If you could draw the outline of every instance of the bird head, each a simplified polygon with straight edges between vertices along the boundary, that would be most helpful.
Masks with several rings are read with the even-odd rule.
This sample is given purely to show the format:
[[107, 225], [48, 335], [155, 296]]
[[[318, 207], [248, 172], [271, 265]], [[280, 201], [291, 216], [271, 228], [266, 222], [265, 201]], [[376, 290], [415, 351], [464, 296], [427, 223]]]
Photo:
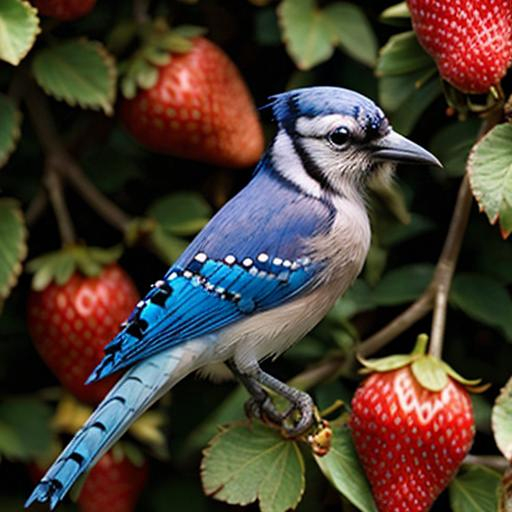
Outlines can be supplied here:
[[387, 174], [399, 163], [441, 165], [436, 157], [418, 145], [394, 131], [383, 112], [374, 102], [362, 95], [346, 89], [333, 87], [313, 87], [293, 90], [271, 97], [270, 106], [278, 125], [278, 130], [272, 149], [273, 162], [278, 171], [315, 196], [326, 190], [342, 193], [348, 185], [364, 186], [370, 178], [378, 174]]

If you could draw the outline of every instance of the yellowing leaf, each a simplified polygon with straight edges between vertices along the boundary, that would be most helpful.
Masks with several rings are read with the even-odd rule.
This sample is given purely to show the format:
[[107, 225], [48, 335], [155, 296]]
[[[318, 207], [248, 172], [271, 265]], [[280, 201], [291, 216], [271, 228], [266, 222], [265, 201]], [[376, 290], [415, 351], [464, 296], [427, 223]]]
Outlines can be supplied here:
[[24, 0], [2, 0], [0, 3], [0, 59], [16, 66], [27, 54], [33, 45], [37, 35], [40, 31], [37, 10], [31, 6], [29, 2]]
[[501, 231], [503, 238], [507, 238], [512, 231], [512, 124], [503, 124], [497, 126], [486, 135], [474, 148], [469, 157], [469, 173], [471, 188], [481, 210], [485, 212], [491, 224], [495, 224], [499, 219]]
[[492, 427], [496, 443], [499, 449], [508, 460], [512, 462], [512, 377], [501, 391], [496, 401], [492, 411]]
[[283, 439], [277, 432], [264, 426], [258, 422], [251, 424], [243, 423], [235, 424], [223, 430], [213, 438], [205, 452], [201, 467], [202, 482], [206, 493], [226, 503], [244, 505], [258, 501], [262, 512], [284, 512], [297, 506], [303, 494], [305, 483], [303, 458], [297, 444], [293, 441]]
[[102, 109], [108, 114], [112, 114], [116, 88], [116, 66], [113, 58], [100, 43], [80, 39], [67, 41], [61, 44], [40, 50], [36, 55], [33, 62], [33, 70], [36, 81], [48, 94], [73, 106], [78, 105], [83, 108]]

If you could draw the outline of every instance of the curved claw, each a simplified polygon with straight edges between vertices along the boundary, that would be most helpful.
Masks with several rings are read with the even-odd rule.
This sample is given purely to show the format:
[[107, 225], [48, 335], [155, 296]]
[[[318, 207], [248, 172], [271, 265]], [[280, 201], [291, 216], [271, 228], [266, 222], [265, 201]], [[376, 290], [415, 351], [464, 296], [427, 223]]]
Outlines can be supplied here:
[[282, 432], [287, 437], [300, 437], [312, 428], [316, 421], [314, 403], [311, 397], [306, 393], [301, 393], [299, 399], [294, 403], [293, 408], [299, 412], [300, 416], [299, 420], [292, 426], [282, 425]]

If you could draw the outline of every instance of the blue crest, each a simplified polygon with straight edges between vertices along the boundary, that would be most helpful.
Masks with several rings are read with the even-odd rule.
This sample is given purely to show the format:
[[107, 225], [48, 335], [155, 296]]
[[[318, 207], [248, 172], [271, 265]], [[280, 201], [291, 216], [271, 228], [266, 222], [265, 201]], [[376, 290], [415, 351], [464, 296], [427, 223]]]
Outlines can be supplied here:
[[356, 92], [343, 88], [322, 86], [297, 89], [269, 97], [271, 101], [266, 107], [271, 107], [277, 123], [288, 130], [294, 126], [296, 119], [303, 116], [310, 117], [323, 116], [333, 114], [338, 114], [350, 116], [358, 120], [364, 130], [375, 132], [384, 132], [388, 126], [388, 122], [382, 110], [370, 99]]

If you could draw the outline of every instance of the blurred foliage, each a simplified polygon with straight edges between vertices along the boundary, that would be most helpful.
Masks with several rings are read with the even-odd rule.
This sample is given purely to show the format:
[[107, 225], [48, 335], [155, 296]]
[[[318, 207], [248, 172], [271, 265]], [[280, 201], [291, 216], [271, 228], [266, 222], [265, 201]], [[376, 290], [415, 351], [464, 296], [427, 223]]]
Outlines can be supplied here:
[[[38, 116], [29, 116], [22, 97], [26, 88], [39, 86], [47, 95], [53, 122], [65, 145], [83, 170], [92, 188], [121, 210], [121, 216], [106, 212], [72, 179], [64, 191], [79, 238], [92, 246], [123, 246], [121, 263], [143, 290], [156, 281], [219, 207], [249, 181], [252, 169], [229, 170], [148, 152], [127, 135], [116, 118], [117, 65], [131, 49], [134, 24], [132, 3], [101, 0], [89, 15], [70, 24], [41, 19], [26, 0], [0, 1], [0, 116], [0, 214], [0, 381], [2, 400], [0, 407], [0, 511], [19, 510], [31, 487], [25, 463], [53, 452], [55, 435], [52, 419], [60, 392], [53, 388], [57, 383], [31, 346], [24, 315], [30, 284], [22, 270], [27, 251], [32, 260], [60, 246], [55, 218], [41, 195], [46, 145], [37, 129]], [[377, 331], [422, 294], [430, 282], [447, 230], [461, 176], [482, 122], [475, 115], [456, 121], [442, 97], [443, 88], [432, 59], [423, 51], [412, 32], [405, 3], [296, 0], [154, 0], [150, 11], [174, 23], [206, 27], [206, 35], [222, 47], [238, 65], [259, 107], [271, 95], [293, 86], [328, 85], [353, 88], [380, 103], [397, 130], [431, 149], [445, 164], [444, 170], [400, 169], [393, 189], [375, 189], [370, 198], [374, 237], [365, 271], [319, 326], [271, 367], [284, 381], [316, 364], [340, 360], [339, 371], [312, 387], [302, 380], [322, 408], [341, 398], [348, 404], [358, 381], [353, 352], [358, 343]], [[152, 475], [137, 511], [159, 512], [185, 508], [191, 512], [235, 509], [204, 496], [199, 473], [201, 451], [214, 436], [203, 462], [203, 490], [230, 503], [247, 504], [258, 499], [262, 510], [278, 512], [297, 505], [301, 511], [375, 510], [347, 430], [336, 430], [332, 452], [316, 464], [306, 444], [284, 440], [271, 429], [237, 423], [218, 432], [219, 425], [241, 420], [247, 393], [229, 381], [213, 386], [189, 377], [161, 404], [170, 420], [165, 429], [171, 460], [160, 451], [152, 460]], [[451, 294], [444, 357], [458, 372], [493, 383], [491, 389], [474, 399], [477, 433], [473, 454], [499, 454], [491, 429], [491, 406], [510, 376], [512, 355], [512, 250], [509, 242], [473, 207]], [[471, 155], [471, 181], [480, 206], [493, 224], [499, 220], [502, 235], [509, 234], [512, 224], [511, 125], [497, 126]], [[500, 474], [479, 466], [467, 466], [431, 510], [436, 511], [495, 511]], [[510, 458], [510, 396], [504, 390], [492, 416], [501, 450]], [[417, 333], [430, 329], [426, 318], [381, 351], [385, 354], [409, 352]], [[274, 131], [271, 118], [261, 111], [268, 141]], [[502, 86], [510, 92], [512, 81], [507, 77]], [[77, 510], [74, 504], [66, 504], [60, 510]]]

